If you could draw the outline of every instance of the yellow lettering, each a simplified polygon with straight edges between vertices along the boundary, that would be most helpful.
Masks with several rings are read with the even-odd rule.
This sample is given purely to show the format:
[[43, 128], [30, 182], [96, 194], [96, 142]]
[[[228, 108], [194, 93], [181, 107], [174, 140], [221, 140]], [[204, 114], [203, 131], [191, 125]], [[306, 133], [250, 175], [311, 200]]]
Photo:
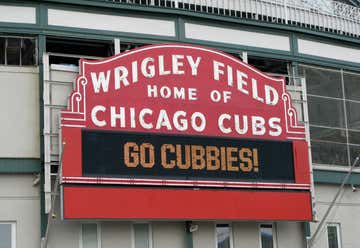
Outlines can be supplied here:
[[190, 147], [189, 145], [185, 145], [185, 149], [184, 151], [185, 157], [185, 161], [182, 160], [182, 150], [181, 145], [176, 145], [176, 156], [177, 164], [178, 168], [183, 169], [189, 169], [191, 165], [190, 160]]
[[[154, 148], [152, 144], [148, 143], [143, 143], [140, 147], [140, 161], [141, 165], [145, 168], [151, 168], [154, 166], [155, 162]], [[146, 151], [148, 151], [148, 161], [146, 161]]]
[[127, 167], [131, 167], [134, 168], [138, 166], [139, 162], [139, 153], [138, 155], [139, 148], [137, 144], [133, 142], [127, 142], [124, 146], [124, 162]]
[[237, 148], [233, 147], [227, 147], [226, 151], [227, 153], [227, 170], [230, 171], [239, 171], [239, 168], [234, 166], [233, 167], [233, 162], [236, 162], [237, 161], [237, 157], [233, 156], [233, 153], [236, 152], [237, 152]]
[[251, 150], [247, 148], [242, 148], [239, 152], [239, 156], [241, 161], [243, 161], [240, 164], [240, 168], [243, 172], [247, 172], [251, 171], [253, 167], [252, 160], [251, 158], [252, 154]]
[[175, 164], [175, 161], [173, 160], [169, 160], [171, 161], [167, 162], [167, 151], [174, 153], [175, 151], [175, 147], [171, 144], [163, 144], [161, 147], [161, 162], [163, 167], [167, 169], [171, 169], [174, 168]]
[[219, 153], [220, 153], [218, 148], [215, 146], [206, 146], [206, 154], [207, 166], [207, 170], [217, 170], [220, 168]]
[[206, 164], [205, 163], [204, 154], [205, 156], [205, 149], [201, 146], [193, 145], [192, 147], [191, 145], [192, 157], [192, 167], [195, 171], [196, 170], [204, 169]]

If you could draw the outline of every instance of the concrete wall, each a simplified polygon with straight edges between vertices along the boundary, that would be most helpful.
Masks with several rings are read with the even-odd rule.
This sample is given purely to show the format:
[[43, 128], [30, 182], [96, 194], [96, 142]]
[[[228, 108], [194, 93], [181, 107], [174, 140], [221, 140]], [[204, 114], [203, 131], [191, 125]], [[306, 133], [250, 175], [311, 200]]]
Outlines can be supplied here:
[[0, 157], [13, 158], [13, 157], [34, 158], [39, 158], [40, 139], [39, 128], [39, 88], [38, 69], [33, 67], [29, 68], [23, 67], [10, 67], [0, 66], [0, 122], [1, 126], [0, 131]]
[[174, 248], [185, 248], [186, 246], [185, 233], [185, 223], [183, 222], [171, 223], [173, 222], [158, 222], [152, 224], [153, 236], [153, 248], [165, 248], [169, 247]]
[[[227, 26], [212, 26], [199, 24], [195, 23], [187, 22], [185, 24], [185, 34], [186, 38], [190, 39], [231, 44], [264, 48], [268, 49], [272, 49], [284, 51], [290, 51], [290, 40], [288, 36], [284, 35], [277, 35], [273, 34], [256, 32], [245, 30], [234, 29]], [[273, 42], [269, 42], [270, 39]]]
[[[340, 196], [338, 201], [332, 209], [326, 222], [329, 223], [340, 223], [341, 230], [340, 231], [342, 248], [354, 248], [359, 247], [359, 238], [360, 222], [357, 220], [360, 220], [360, 190], [353, 191], [351, 187], [347, 186]], [[317, 219], [321, 220], [325, 212], [329, 206], [339, 187], [339, 185], [322, 184], [317, 184], [315, 188], [316, 200], [316, 205]], [[320, 232], [314, 243], [313, 248], [328, 248], [327, 238], [326, 225]], [[312, 234], [316, 229], [317, 223], [311, 223], [311, 230]]]
[[[150, 222], [151, 226], [152, 248], [187, 248], [185, 228], [185, 222], [167, 222]], [[120, 247], [129, 248], [134, 248], [132, 223], [125, 221], [95, 221], [100, 226], [101, 247], [106, 248], [116, 248]], [[88, 222], [79, 220], [69, 221], [61, 221], [58, 216], [51, 226], [49, 245], [50, 248], [60, 248], [64, 247], [71, 248], [76, 248], [80, 247], [81, 231], [81, 224]], [[306, 247], [302, 223], [288, 222], [279, 222], [274, 224], [275, 236], [274, 234], [275, 243], [277, 248], [289, 247], [294, 248], [302, 248]], [[232, 248], [260, 248], [259, 222], [236, 222], [230, 223], [232, 227]], [[192, 233], [193, 237], [193, 248], [216, 248], [215, 222], [193, 222], [198, 225], [198, 230]]]
[[33, 186], [34, 175], [0, 175], [0, 222], [4, 221], [7, 222], [12, 222], [16, 223], [16, 248], [40, 248], [40, 206], [39, 185]]
[[7, 5], [0, 5], [0, 22], [17, 23], [24, 23], [35, 24], [36, 22], [36, 8], [34, 7], [15, 6]]
[[[172, 222], [151, 222], [152, 248], [186, 248], [185, 235], [185, 222], [180, 222], [176, 223]], [[100, 227], [101, 247], [106, 248], [117, 248], [121, 247], [128, 248], [132, 248], [134, 243], [133, 240], [133, 236], [132, 223], [124, 221], [104, 221], [98, 222]], [[49, 247], [54, 248], [78, 248], [80, 244], [81, 235], [80, 235], [82, 223], [87, 223], [87, 221], [61, 221], [60, 219], [56, 219], [51, 226], [49, 238]]]
[[[39, 109], [39, 85], [38, 68], [34, 67], [22, 67], [0, 66], [0, 150], [0, 158], [40, 158]], [[15, 223], [16, 243], [16, 248], [36, 248], [40, 247], [40, 194], [39, 183], [33, 185], [35, 175], [5, 174], [0, 174], [0, 222], [8, 222]]]
[[215, 224], [212, 222], [198, 222], [194, 224], [198, 224], [198, 229], [197, 231], [193, 233], [193, 244], [194, 248], [215, 248], [215, 241], [216, 243], [215, 236]]
[[303, 223], [289, 222], [278, 222], [277, 224], [276, 222], [277, 243], [277, 247], [279, 248], [286, 247], [297, 248], [301, 248], [306, 247], [306, 242], [304, 234]]
[[242, 248], [253, 247], [260, 247], [259, 230], [258, 231], [259, 225], [259, 224], [255, 222], [240, 222], [238, 223], [234, 223], [233, 226], [233, 235], [234, 247]]
[[135, 33], [155, 35], [175, 36], [175, 22], [171, 20], [164, 20], [152, 18], [145, 18], [115, 15], [96, 14], [87, 12], [61, 10], [57, 9], [48, 9], [48, 24], [51, 25], [69, 27], [92, 29], [111, 31]]

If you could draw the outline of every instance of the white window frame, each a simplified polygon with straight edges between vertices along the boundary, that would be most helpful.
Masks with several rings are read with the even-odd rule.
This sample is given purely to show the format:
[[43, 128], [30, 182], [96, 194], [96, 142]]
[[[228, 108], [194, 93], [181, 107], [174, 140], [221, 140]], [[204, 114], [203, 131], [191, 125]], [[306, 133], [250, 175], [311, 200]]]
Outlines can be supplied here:
[[259, 243], [259, 247], [262, 248], [261, 230], [261, 226], [264, 225], [270, 225], [272, 226], [273, 242], [273, 248], [277, 248], [277, 237], [276, 224], [272, 222], [262, 222], [264, 223], [259, 223], [258, 226], [258, 231]]
[[228, 225], [230, 230], [230, 243], [229, 241], [230, 245], [230, 248], [234, 248], [233, 233], [233, 228], [232, 223], [222, 222], [215, 222], [214, 225], [214, 233], [215, 243], [214, 247], [217, 248], [218, 248], [217, 246], [218, 242], [217, 237], [217, 229], [216, 231], [217, 225]]
[[97, 228], [97, 247], [100, 248], [101, 248], [101, 224], [97, 222], [82, 222], [81, 224], [80, 222], [79, 239], [79, 246], [80, 248], [84, 248], [83, 245], [83, 230], [82, 226], [88, 224], [96, 224]]
[[340, 233], [341, 228], [340, 223], [327, 223], [326, 228], [326, 232], [327, 246], [329, 248], [329, 242], [328, 233], [328, 229], [327, 229], [329, 226], [332, 227], [336, 227], [337, 238], [338, 244], [338, 248], [342, 248], [342, 246], [341, 231]]
[[16, 248], [16, 222], [2, 222], [1, 220], [0, 225], [11, 225], [11, 248]]
[[131, 247], [134, 248], [135, 248], [135, 232], [134, 225], [139, 224], [147, 224], [149, 227], [148, 240], [149, 238], [149, 248], [153, 248], [153, 228], [151, 223], [149, 222], [132, 222], [131, 225]]

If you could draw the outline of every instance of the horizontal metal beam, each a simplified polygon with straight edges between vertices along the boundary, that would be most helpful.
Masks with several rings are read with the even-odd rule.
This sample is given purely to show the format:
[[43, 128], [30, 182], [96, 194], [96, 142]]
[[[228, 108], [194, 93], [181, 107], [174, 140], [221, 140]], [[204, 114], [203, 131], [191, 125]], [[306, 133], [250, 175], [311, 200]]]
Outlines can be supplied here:
[[0, 173], [9, 174], [19, 174], [40, 173], [41, 168], [40, 163], [40, 159], [32, 158], [0, 158]]

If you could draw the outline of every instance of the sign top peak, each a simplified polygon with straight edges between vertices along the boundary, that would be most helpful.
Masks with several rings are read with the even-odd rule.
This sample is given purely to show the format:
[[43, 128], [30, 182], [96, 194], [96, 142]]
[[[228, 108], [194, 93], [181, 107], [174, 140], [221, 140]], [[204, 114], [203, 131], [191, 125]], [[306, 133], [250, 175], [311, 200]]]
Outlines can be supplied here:
[[272, 81], [284, 82], [284, 77], [274, 77], [269, 75], [250, 65], [231, 55], [221, 51], [197, 45], [185, 44], [167, 43], [163, 43], [165, 44], [147, 45], [143, 46], [129, 50], [119, 54], [113, 55], [113, 56], [96, 60], [81, 59], [80, 63], [82, 67], [82, 69], [86, 69], [87, 65], [99, 65], [113, 62], [131, 56], [133, 56], [139, 53], [143, 53], [151, 51], [156, 53], [156, 49], [160, 55], [162, 49], [168, 50], [172, 50], [175, 54], [176, 51], [180, 51], [184, 53], [188, 53], [192, 51], [197, 51], [202, 53], [211, 55], [215, 56], [219, 56], [239, 64], [239, 66], [242, 66]]
[[74, 124], [74, 118], [67, 115], [80, 115], [82, 120], [75, 125], [87, 128], [126, 131], [133, 131], [198, 135], [239, 137], [261, 139], [305, 139], [304, 127], [298, 125], [296, 111], [292, 106], [290, 96], [286, 91], [284, 78], [273, 78], [232, 56], [216, 50], [198, 46], [178, 44], [162, 44], [141, 47], [115, 56], [95, 61], [81, 60], [81, 74], [78, 78], [76, 90], [71, 96], [70, 111], [63, 112], [64, 125]]

